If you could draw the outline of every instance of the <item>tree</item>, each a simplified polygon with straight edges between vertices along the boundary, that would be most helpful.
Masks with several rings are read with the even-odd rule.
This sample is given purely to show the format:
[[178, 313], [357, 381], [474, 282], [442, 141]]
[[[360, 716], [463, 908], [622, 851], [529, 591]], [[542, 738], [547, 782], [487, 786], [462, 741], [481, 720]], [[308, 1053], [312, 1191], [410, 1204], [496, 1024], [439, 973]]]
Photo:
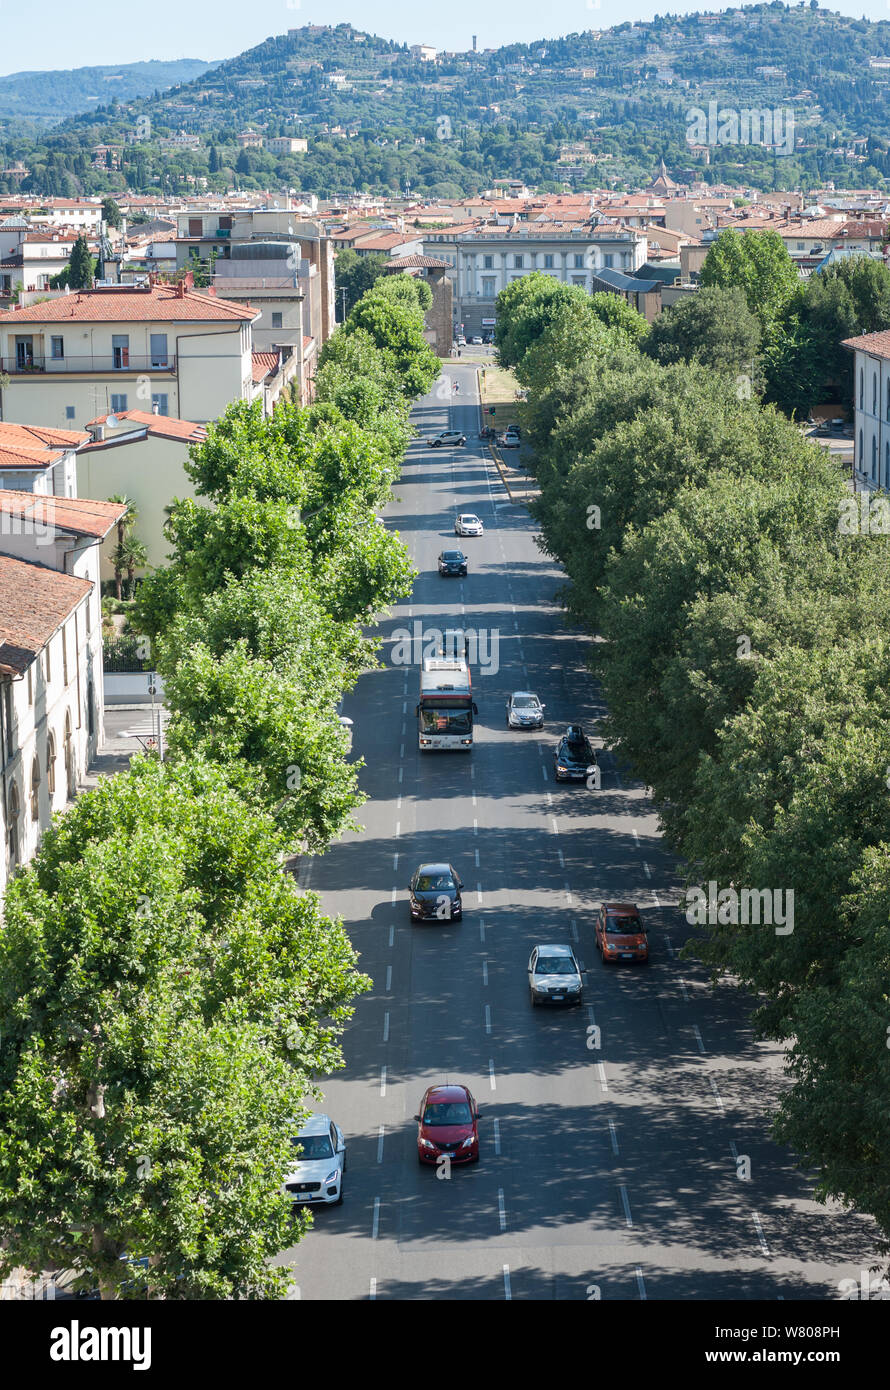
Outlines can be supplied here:
[[120, 208], [114, 199], [110, 197], [105, 197], [102, 202], [102, 217], [107, 225], [117, 230], [121, 229], [122, 225], [122, 216]]
[[95, 269], [95, 264], [89, 250], [86, 238], [82, 233], [77, 238], [71, 252], [67, 269], [68, 273], [67, 282], [72, 289], [90, 289], [93, 284]]
[[222, 773], [198, 761], [169, 768], [152, 759], [136, 759], [128, 772], [102, 781], [47, 832], [33, 861], [7, 888], [0, 954], [0, 1222], [6, 1237], [2, 1266], [76, 1270], [81, 1288], [101, 1287], [103, 1297], [281, 1298], [288, 1273], [269, 1262], [306, 1230], [281, 1188], [313, 1078], [343, 1064], [338, 1040], [357, 992], [371, 983], [356, 973], [356, 957], [341, 924], [321, 916], [314, 896], [300, 893], [280, 865], [284, 842], [267, 817], [250, 810], [226, 785]]
[[716, 371], [735, 374], [744, 370], [750, 373], [760, 345], [761, 333], [759, 322], [748, 308], [744, 293], [739, 287], [727, 288], [712, 286], [701, 288], [694, 294], [667, 309], [654, 321], [642, 343], [642, 348], [648, 355], [665, 364], [682, 361], [697, 361]]
[[341, 291], [346, 290], [345, 301], [347, 313], [367, 291], [371, 289], [383, 272], [388, 260], [383, 254], [377, 253], [360, 255], [350, 248], [343, 248], [337, 252], [335, 263], [335, 281], [338, 310], [342, 307], [343, 299]]
[[797, 271], [779, 234], [770, 230], [741, 233], [731, 227], [721, 232], [707, 254], [699, 277], [702, 287], [718, 286], [726, 289], [737, 287], [743, 291], [750, 312], [758, 318], [762, 331], [766, 334], [797, 289], [799, 282]]
[[589, 298], [581, 287], [565, 285], [554, 277], [538, 271], [515, 280], [499, 293], [496, 302], [496, 324], [494, 338], [499, 362], [506, 367], [517, 367], [532, 344], [543, 332], [559, 309], [568, 303], [589, 304]]

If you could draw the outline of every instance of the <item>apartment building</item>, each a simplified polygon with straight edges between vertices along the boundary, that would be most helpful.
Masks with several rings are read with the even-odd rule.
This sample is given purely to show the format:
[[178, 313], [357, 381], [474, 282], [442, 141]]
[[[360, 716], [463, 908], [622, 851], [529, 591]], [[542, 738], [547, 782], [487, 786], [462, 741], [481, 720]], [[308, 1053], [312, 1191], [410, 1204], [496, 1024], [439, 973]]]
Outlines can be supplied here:
[[205, 423], [221, 414], [232, 401], [253, 398], [251, 325], [261, 317], [255, 308], [191, 290], [185, 282], [170, 286], [151, 282], [143, 285], [116, 285], [65, 294], [0, 314], [0, 369], [9, 379], [0, 392], [0, 418], [20, 423], [70, 429], [106, 413], [138, 408]]
[[77, 496], [76, 451], [91, 438], [87, 432], [58, 430], [0, 422], [0, 488], [68, 498]]
[[[24, 292], [49, 290], [51, 279], [66, 268], [79, 233], [74, 232], [32, 230], [24, 219], [15, 217], [0, 223], [0, 298], [9, 299]], [[93, 255], [99, 255], [99, 242], [88, 239], [88, 244]]]
[[99, 547], [126, 508], [116, 503], [36, 496], [30, 492], [0, 490], [0, 763], [0, 894], [14, 871], [32, 856], [54, 812], [63, 810], [73, 798], [103, 739], [103, 662], [99, 589]]
[[881, 331], [844, 340], [843, 346], [854, 353], [854, 403], [855, 407], [854, 450], [854, 476], [858, 487], [869, 489], [881, 488], [890, 493], [890, 331]]

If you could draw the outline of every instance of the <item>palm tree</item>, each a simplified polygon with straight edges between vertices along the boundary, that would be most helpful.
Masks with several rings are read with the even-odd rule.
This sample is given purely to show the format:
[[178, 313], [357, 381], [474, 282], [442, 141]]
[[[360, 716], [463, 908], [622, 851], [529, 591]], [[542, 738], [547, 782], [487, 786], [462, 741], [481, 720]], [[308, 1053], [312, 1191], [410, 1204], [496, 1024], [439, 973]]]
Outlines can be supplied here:
[[146, 566], [148, 562], [148, 554], [146, 546], [131, 532], [127, 532], [123, 542], [116, 550], [117, 558], [121, 568], [127, 570], [128, 598], [133, 599], [135, 586], [135, 571]]
[[116, 596], [119, 602], [122, 598], [122, 570], [127, 568], [125, 558], [120, 565], [117, 558], [122, 556], [125, 544], [125, 535], [135, 522], [138, 513], [134, 502], [124, 494], [114, 494], [109, 497], [109, 501], [123, 505], [126, 509], [117, 520], [117, 545], [110, 558], [113, 565], [116, 589]]

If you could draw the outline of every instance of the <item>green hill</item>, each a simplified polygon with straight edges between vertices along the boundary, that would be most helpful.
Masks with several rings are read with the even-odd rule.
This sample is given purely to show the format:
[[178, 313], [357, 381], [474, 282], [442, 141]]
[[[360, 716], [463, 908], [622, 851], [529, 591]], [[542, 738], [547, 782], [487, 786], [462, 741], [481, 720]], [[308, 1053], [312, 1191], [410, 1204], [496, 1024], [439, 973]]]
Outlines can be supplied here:
[[67, 118], [85, 112], [95, 111], [112, 100], [127, 101], [148, 96], [176, 84], [190, 81], [206, 72], [213, 65], [203, 60], [185, 59], [173, 61], [151, 61], [113, 66], [91, 66], [62, 71], [23, 71], [0, 77], [0, 121], [10, 120], [54, 127]]

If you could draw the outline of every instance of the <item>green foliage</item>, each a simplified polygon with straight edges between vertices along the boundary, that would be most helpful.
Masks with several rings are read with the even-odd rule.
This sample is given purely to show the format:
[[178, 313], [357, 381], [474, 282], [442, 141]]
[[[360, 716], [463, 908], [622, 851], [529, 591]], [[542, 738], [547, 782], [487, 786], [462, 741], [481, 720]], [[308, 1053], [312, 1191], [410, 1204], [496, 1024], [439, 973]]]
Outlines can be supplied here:
[[345, 305], [347, 313], [374, 284], [382, 274], [388, 258], [378, 253], [361, 255], [350, 248], [343, 248], [337, 252], [335, 263], [335, 280], [338, 312], [341, 308], [343, 303], [341, 291], [345, 290]]
[[743, 292], [749, 310], [758, 320], [764, 333], [768, 333], [782, 311], [795, 294], [799, 283], [797, 271], [779, 234], [773, 230], [741, 232], [729, 227], [720, 233], [708, 252], [701, 270], [700, 279], [703, 287], [717, 286], [726, 289], [737, 287]]
[[716, 371], [733, 374], [750, 368], [757, 355], [761, 338], [759, 322], [748, 308], [744, 293], [740, 287], [725, 288], [713, 286], [700, 288], [695, 294], [667, 309], [654, 321], [642, 343], [644, 352], [664, 364], [696, 361]]
[[120, 229], [122, 226], [122, 217], [120, 209], [114, 198], [107, 197], [102, 200], [102, 215], [103, 219], [107, 225], [115, 229]]

